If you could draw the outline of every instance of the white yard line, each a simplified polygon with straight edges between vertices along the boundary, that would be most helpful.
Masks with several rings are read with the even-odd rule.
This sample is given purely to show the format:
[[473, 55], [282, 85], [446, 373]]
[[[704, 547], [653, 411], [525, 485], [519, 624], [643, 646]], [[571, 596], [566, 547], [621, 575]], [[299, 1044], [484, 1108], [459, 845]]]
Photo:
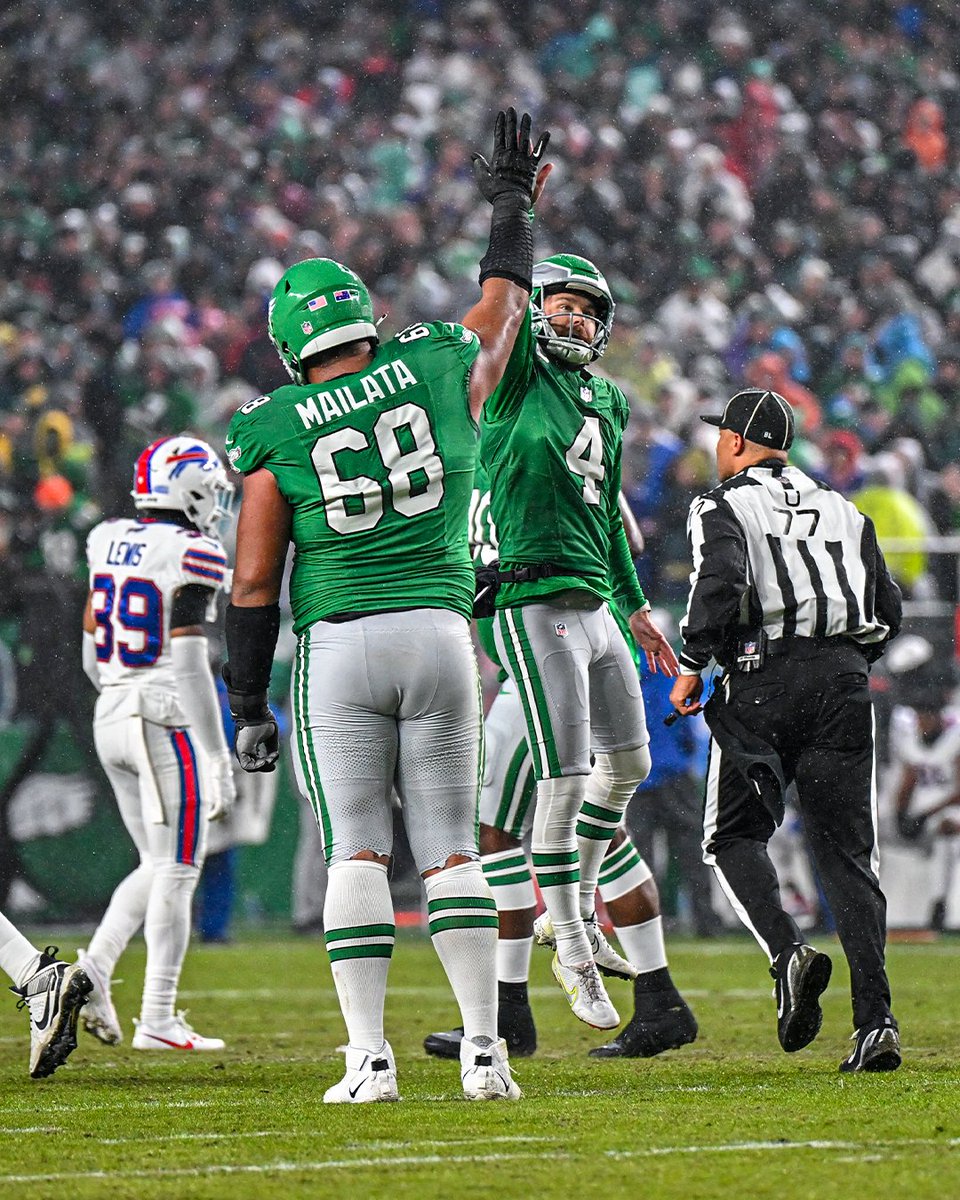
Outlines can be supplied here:
[[[260, 1164], [209, 1164], [199, 1167], [88, 1171], [1, 1175], [0, 1184], [32, 1184], [44, 1182], [66, 1182], [97, 1179], [137, 1179], [196, 1178], [226, 1175], [312, 1174], [324, 1171], [428, 1166], [452, 1164], [466, 1165], [542, 1158], [542, 1150], [532, 1149], [523, 1152], [474, 1155], [440, 1155], [436, 1154], [334, 1159], [302, 1162], [279, 1161]], [[610, 1150], [603, 1152], [607, 1157], [619, 1160], [677, 1155], [693, 1156], [734, 1153], [778, 1153], [784, 1151], [808, 1150], [877, 1155], [879, 1151], [896, 1153], [912, 1147], [957, 1148], [960, 1144], [960, 1139], [911, 1138], [907, 1139], [863, 1142], [819, 1140], [799, 1142], [765, 1141], [649, 1148], [640, 1150]], [[564, 1152], [551, 1151], [551, 1160], [568, 1160], [573, 1156]], [[431, 1145], [463, 1144], [468, 1138], [449, 1142], [416, 1144]], [[493, 1140], [504, 1142], [513, 1140], [505, 1137]], [[387, 1148], [403, 1143], [385, 1143]]]

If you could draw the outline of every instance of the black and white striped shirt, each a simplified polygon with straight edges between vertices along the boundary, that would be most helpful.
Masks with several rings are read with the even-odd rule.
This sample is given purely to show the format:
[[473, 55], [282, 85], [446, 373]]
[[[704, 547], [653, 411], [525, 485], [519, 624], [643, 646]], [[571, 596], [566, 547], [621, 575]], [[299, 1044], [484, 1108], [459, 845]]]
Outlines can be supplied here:
[[846, 637], [862, 645], [870, 658], [878, 657], [884, 644], [900, 630], [901, 594], [890, 576], [877, 542], [872, 521], [837, 493], [811, 479], [799, 469], [771, 460], [745, 469], [693, 502], [687, 524], [694, 566], [687, 612], [681, 627], [684, 644], [680, 659], [682, 673], [696, 674], [714, 657], [723, 663], [724, 637], [736, 627], [763, 627], [769, 639], [789, 637]]

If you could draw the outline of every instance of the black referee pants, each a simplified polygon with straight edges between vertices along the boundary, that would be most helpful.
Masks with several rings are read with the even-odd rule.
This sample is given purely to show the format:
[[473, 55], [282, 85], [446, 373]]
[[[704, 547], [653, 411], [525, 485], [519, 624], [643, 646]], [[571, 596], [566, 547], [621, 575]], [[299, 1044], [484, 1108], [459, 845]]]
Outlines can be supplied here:
[[729, 673], [705, 710], [712, 737], [706, 787], [704, 821], [704, 861], [714, 868], [727, 897], [772, 959], [783, 950], [804, 940], [798, 926], [781, 907], [777, 877], [767, 852], [767, 842], [784, 817], [783, 786], [794, 779], [807, 837], [850, 969], [855, 1028], [880, 1022], [890, 1014], [890, 991], [885, 969], [886, 903], [879, 884], [876, 827], [873, 720], [865, 656], [850, 642], [795, 639], [780, 645], [785, 653], [769, 656], [760, 672]]

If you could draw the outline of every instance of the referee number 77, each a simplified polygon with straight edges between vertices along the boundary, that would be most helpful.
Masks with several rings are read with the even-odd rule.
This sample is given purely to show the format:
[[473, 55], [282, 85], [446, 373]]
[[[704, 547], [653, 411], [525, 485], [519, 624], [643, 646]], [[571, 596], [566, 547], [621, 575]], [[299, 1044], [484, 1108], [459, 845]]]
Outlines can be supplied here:
[[[820, 518], [820, 512], [814, 509], [801, 509], [791, 510], [777, 508], [773, 510], [785, 518], [786, 524], [784, 535], [788, 536], [791, 532], [791, 528], [795, 518], [810, 517], [810, 526], [805, 536], [812, 537], [816, 531]], [[795, 536], [800, 536], [798, 532]]]

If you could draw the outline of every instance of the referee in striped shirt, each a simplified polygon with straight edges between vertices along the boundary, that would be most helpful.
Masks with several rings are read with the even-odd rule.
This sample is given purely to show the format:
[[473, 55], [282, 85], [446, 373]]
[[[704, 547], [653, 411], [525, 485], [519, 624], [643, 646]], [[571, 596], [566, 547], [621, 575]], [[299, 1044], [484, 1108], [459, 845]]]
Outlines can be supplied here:
[[694, 565], [683, 636], [680, 670], [670, 700], [681, 716], [701, 711], [702, 671], [714, 658], [724, 670], [703, 710], [711, 732], [704, 819], [704, 855], [739, 916], [769, 957], [776, 988], [779, 1041], [786, 1052], [796, 1051], [813, 1041], [823, 1020], [819, 1001], [831, 975], [831, 958], [805, 944], [799, 928], [781, 906], [777, 876], [767, 852], [767, 842], [783, 818], [785, 787], [795, 781], [805, 830], [850, 969], [856, 1044], [840, 1071], [885, 1071], [900, 1066], [900, 1043], [885, 970], [886, 904], [878, 879], [873, 721], [867, 670], [901, 626], [901, 598], [877, 544], [873, 524], [848, 501], [786, 462], [795, 431], [792, 409], [776, 392], [751, 389], [731, 397], [720, 417], [701, 418], [720, 428], [716, 454], [720, 485], [693, 501], [687, 523]]

